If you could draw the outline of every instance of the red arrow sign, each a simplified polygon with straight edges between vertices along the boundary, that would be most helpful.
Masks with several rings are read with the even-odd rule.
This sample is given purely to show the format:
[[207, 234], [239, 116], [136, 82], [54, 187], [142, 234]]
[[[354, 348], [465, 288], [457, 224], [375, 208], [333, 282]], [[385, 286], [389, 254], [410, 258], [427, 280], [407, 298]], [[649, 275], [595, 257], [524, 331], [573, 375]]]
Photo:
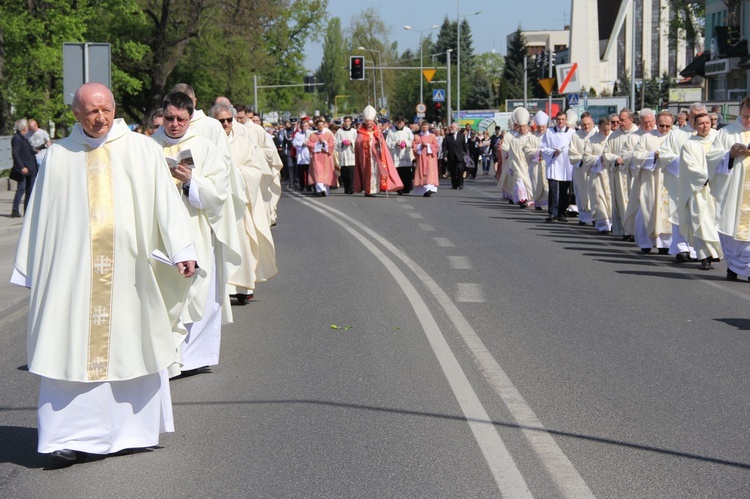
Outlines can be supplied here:
[[566, 76], [562, 84], [559, 88], [559, 92], [560, 94], [564, 93], [565, 89], [572, 78], [572, 77], [577, 69], [577, 63], [574, 63], [570, 70]]

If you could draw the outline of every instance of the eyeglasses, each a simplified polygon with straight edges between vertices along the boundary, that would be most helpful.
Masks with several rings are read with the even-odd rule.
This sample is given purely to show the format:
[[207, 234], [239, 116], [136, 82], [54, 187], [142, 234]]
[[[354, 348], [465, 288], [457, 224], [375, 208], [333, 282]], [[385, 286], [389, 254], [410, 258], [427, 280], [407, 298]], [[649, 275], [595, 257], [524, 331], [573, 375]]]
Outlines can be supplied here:
[[621, 122], [618, 120], [613, 120], [609, 123], [614, 124], [618, 124]]
[[669, 128], [673, 125], [667, 124], [658, 124], [657, 126], [660, 127]]
[[229, 118], [218, 119], [218, 120], [221, 124], [230, 123], [233, 121], [233, 117], [229, 117]]
[[164, 116], [163, 118], [165, 122], [171, 122], [175, 121], [179, 124], [183, 124], [187, 122], [189, 120], [185, 118], [180, 118], [176, 116]]

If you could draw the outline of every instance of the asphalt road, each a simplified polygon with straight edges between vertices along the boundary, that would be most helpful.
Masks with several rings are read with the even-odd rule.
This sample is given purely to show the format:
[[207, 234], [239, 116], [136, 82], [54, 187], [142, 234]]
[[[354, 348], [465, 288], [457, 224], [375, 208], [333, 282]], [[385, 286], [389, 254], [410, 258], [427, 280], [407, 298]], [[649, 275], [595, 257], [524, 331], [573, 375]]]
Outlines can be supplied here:
[[[221, 363], [212, 373], [171, 381], [177, 432], [162, 437], [160, 448], [58, 468], [50, 457], [36, 454], [35, 413], [38, 379], [24, 370], [26, 290], [0, 283], [0, 473], [0, 497], [639, 497], [750, 497], [750, 391], [748, 385], [750, 350], [750, 282], [725, 282], [723, 263], [711, 272], [697, 271], [697, 264], [676, 265], [666, 256], [641, 254], [635, 246], [575, 224], [546, 224], [540, 211], [521, 210], [500, 200], [493, 181], [481, 177], [458, 192], [443, 186], [435, 197], [396, 196], [371, 198], [338, 194], [324, 199], [285, 192], [279, 207], [279, 225], [273, 229], [281, 274], [258, 287], [254, 302], [235, 309], [235, 323], [224, 328]], [[0, 267], [10, 277], [16, 230], [0, 236]]]

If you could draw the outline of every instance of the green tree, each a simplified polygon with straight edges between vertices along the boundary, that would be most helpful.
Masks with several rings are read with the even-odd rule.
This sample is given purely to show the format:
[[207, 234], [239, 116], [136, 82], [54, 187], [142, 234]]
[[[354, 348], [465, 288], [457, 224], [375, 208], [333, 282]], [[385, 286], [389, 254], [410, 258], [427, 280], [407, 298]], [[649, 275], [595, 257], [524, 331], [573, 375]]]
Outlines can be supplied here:
[[336, 95], [344, 94], [348, 77], [346, 68], [348, 63], [347, 50], [347, 43], [343, 36], [340, 19], [334, 16], [329, 22], [323, 46], [323, 57], [320, 68], [317, 73], [318, 80], [324, 83], [323, 90], [329, 102], [333, 103]]
[[523, 63], [525, 57], [527, 57], [528, 47], [520, 24], [516, 31], [510, 39], [503, 69], [503, 75], [504, 85], [501, 86], [500, 99], [504, 102], [506, 99], [523, 97], [523, 80], [524, 76]]

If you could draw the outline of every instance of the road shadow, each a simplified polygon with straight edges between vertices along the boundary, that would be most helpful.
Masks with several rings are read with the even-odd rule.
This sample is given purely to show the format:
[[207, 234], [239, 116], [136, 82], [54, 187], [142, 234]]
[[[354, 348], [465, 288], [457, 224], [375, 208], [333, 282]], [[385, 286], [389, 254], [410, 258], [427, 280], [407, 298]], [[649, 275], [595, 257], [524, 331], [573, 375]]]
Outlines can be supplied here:
[[746, 331], [750, 331], [750, 319], [746, 318], [716, 318], [715, 321], [722, 322], [730, 326], [735, 327], [739, 330]]
[[704, 280], [715, 281], [724, 281], [725, 277], [721, 275], [702, 274], [698, 275], [688, 274], [680, 272], [664, 272], [634, 271], [621, 270], [616, 272], [620, 274], [626, 274], [653, 277], [661, 277], [679, 280], [688, 280], [696, 278], [696, 277]]

